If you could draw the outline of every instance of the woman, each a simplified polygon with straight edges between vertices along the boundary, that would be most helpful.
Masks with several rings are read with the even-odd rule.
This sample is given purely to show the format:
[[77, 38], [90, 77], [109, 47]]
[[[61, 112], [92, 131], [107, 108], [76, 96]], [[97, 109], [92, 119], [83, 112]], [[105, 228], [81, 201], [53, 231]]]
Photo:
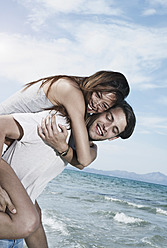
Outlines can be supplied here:
[[[24, 112], [38, 112], [44, 109], [55, 109], [68, 116], [71, 123], [74, 139], [77, 157], [80, 164], [84, 167], [90, 164], [95, 158], [94, 154], [91, 153], [89, 141], [85, 123], [86, 114], [93, 113], [103, 112], [116, 103], [124, 99], [129, 93], [129, 85], [124, 75], [118, 72], [106, 71], [100, 71], [88, 77], [79, 77], [62, 75], [44, 78], [34, 82], [27, 84], [26, 88], [22, 91], [17, 93], [0, 105], [0, 114], [6, 114]], [[66, 146], [59, 151], [62, 156], [67, 153], [72, 149]], [[44, 141], [54, 148], [54, 143], [48, 139]]]

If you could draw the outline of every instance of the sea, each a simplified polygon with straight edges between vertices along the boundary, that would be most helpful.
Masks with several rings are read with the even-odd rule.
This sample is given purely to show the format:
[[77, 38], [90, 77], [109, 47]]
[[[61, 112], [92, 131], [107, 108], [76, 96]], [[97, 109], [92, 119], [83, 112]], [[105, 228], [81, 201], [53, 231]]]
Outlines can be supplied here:
[[42, 209], [43, 218], [43, 222], [50, 248], [139, 248], [145, 247], [146, 248], [167, 248], [167, 186], [143, 182], [84, 172], [66, 169], [56, 178], [50, 182], [37, 201]]

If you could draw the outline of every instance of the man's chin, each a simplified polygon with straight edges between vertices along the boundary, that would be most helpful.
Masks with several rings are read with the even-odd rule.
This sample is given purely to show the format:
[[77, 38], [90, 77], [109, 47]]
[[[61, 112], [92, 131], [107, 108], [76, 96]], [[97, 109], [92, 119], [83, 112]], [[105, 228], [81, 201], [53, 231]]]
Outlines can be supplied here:
[[89, 137], [89, 140], [92, 141], [103, 141], [107, 139], [95, 138]]

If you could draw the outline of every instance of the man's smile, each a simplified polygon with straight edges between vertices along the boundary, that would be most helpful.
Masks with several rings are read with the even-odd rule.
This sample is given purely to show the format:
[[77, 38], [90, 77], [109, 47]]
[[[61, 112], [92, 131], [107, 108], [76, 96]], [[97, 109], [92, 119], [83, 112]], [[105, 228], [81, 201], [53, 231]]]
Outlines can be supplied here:
[[103, 136], [104, 136], [102, 128], [100, 125], [100, 124], [97, 123], [96, 127], [97, 133], [98, 135]]

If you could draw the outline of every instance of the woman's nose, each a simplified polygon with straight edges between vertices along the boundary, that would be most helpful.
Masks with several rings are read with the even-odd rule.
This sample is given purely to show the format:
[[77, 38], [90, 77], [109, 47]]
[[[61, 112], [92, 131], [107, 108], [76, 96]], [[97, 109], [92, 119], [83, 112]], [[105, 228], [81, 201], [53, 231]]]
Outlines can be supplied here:
[[101, 102], [98, 102], [96, 106], [97, 106], [97, 112], [103, 112], [104, 110], [103, 106]]

